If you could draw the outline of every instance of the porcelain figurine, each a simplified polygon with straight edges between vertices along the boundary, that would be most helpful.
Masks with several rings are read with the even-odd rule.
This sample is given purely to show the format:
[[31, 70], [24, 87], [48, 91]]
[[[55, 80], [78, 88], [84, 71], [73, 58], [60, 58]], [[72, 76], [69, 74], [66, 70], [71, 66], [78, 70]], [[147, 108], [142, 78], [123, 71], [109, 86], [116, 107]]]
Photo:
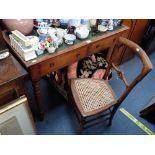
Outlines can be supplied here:
[[69, 26], [67, 29], [67, 33], [70, 34], [74, 34], [74, 32], [76, 28], [75, 26]]
[[53, 19], [52, 24], [53, 27], [59, 27], [60, 25], [60, 20], [58, 19]]
[[108, 26], [108, 30], [113, 30], [114, 25], [112, 24], [114, 24], [112, 19], [109, 19]]
[[90, 26], [91, 27], [95, 27], [96, 23], [96, 19], [91, 19], [89, 20]]
[[113, 19], [113, 23], [114, 27], [120, 26], [121, 24], [121, 19]]

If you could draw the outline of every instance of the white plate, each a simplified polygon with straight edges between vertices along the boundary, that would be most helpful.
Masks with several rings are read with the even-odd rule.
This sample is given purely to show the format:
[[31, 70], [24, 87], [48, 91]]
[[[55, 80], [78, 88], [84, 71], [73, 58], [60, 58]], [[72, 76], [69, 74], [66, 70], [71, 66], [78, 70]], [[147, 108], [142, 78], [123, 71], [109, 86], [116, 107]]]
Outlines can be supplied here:
[[9, 56], [9, 52], [4, 52], [0, 53], [0, 60], [7, 58]]

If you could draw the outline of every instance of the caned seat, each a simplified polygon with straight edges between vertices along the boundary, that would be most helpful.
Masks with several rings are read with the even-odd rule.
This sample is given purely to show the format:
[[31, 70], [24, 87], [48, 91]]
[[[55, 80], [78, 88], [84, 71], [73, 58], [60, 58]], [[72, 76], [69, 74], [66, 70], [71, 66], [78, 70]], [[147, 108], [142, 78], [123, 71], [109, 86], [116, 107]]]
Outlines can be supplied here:
[[96, 114], [96, 112], [101, 112], [105, 110], [110, 107], [116, 103], [116, 99], [115, 94], [108, 82], [104, 80], [102, 80], [82, 78], [83, 79], [72, 79], [71, 82], [71, 91], [72, 89], [74, 99], [77, 104], [77, 106], [83, 116], [83, 117], [90, 116]]

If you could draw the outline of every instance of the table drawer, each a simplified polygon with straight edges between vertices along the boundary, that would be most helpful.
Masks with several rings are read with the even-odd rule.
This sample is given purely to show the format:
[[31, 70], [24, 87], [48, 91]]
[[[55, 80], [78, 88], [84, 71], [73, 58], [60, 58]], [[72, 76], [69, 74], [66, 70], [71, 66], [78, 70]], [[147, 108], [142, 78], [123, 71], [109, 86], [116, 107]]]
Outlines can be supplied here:
[[111, 46], [115, 37], [108, 37], [110, 38], [103, 39], [99, 41], [97, 41], [93, 43], [90, 45], [88, 50], [89, 52], [89, 54], [91, 54], [99, 52], [108, 48]]
[[71, 64], [87, 56], [88, 52], [88, 46], [83, 46], [85, 47], [82, 47], [78, 49], [71, 51], [68, 52], [60, 55], [56, 56], [55, 57], [48, 60], [45, 61], [47, 62], [42, 62], [39, 67], [40, 69], [40, 73], [42, 77], [44, 75], [50, 73], [53, 71], [55, 71]]

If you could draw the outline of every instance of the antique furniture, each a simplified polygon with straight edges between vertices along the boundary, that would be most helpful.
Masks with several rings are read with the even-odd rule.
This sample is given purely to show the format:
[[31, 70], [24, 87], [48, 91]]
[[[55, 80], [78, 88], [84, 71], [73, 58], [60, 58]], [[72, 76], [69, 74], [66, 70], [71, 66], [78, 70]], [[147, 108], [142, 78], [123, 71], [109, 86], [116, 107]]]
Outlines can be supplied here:
[[[24, 69], [14, 57], [10, 54], [7, 58], [0, 60], [0, 106], [5, 104], [19, 97], [24, 94], [24, 88], [23, 83], [24, 85], [24, 79], [27, 75], [27, 73]], [[8, 49], [7, 48], [2, 36], [2, 32], [0, 30], [0, 51], [4, 51], [4, 49]]]
[[3, 39], [2, 34], [1, 27], [0, 29], [0, 54], [3, 50], [7, 49], [6, 45]]
[[152, 53], [150, 52], [154, 51], [155, 47], [154, 48], [154, 43], [153, 43], [155, 39], [155, 30], [154, 32], [155, 24], [155, 19], [151, 19], [149, 23], [148, 27], [145, 32], [142, 42], [142, 46], [144, 50], [145, 50], [147, 54]]
[[[141, 45], [142, 40], [145, 32], [147, 29], [149, 25], [150, 21], [149, 19], [123, 19], [122, 24], [127, 26], [131, 29], [127, 32], [127, 34], [126, 38], [138, 44], [139, 45]], [[126, 48], [123, 49], [123, 50], [118, 53], [117, 57], [121, 57], [121, 61], [120, 63], [126, 62], [127, 61], [134, 57], [134, 53], [130, 52], [130, 49]]]
[[0, 61], [0, 106], [5, 104], [25, 94], [24, 87], [24, 79], [27, 75], [27, 72], [25, 70], [14, 57], [10, 54], [10, 56], [5, 59], [1, 60]]
[[[109, 75], [109, 70], [111, 69], [115, 70], [119, 78], [124, 82], [125, 86], [125, 90], [119, 98], [117, 99], [114, 91], [110, 85], [106, 80], [103, 80], [88, 78], [79, 78], [71, 79], [71, 90], [74, 102], [73, 101], [75, 109], [80, 125], [80, 133], [85, 129], [103, 121], [103, 116], [105, 121], [109, 119], [109, 125], [111, 125], [113, 117], [118, 108], [123, 101], [137, 84], [153, 69], [153, 67], [148, 57], [141, 47], [138, 46], [138, 45], [131, 41], [125, 38], [121, 37], [120, 36], [110, 48], [108, 53], [107, 60], [109, 64], [103, 79], [107, 79], [108, 73]], [[139, 75], [129, 84], [123, 72], [115, 65], [113, 57], [113, 54], [117, 53], [117, 50], [122, 46], [126, 46], [130, 48], [134, 53], [138, 55], [143, 65], [143, 67]]]
[[40, 119], [43, 119], [44, 114], [43, 105], [41, 97], [41, 93], [40, 86], [39, 82], [42, 77], [54, 71], [56, 71], [65, 67], [71, 64], [76, 61], [88, 56], [89, 55], [93, 53], [96, 53], [102, 50], [109, 48], [117, 37], [122, 36], [128, 31], [128, 27], [124, 26], [121, 26], [113, 31], [109, 31], [96, 36], [88, 37], [88, 39], [73, 44], [75, 45], [66, 45], [65, 48], [61, 47], [57, 49], [57, 52], [51, 54], [47, 53], [45, 55], [38, 57], [38, 58], [31, 61], [24, 61], [19, 54], [15, 52], [13, 48], [11, 47], [10, 42], [7, 31], [5, 30], [3, 31], [3, 35], [4, 39], [8, 45], [9, 45], [12, 50], [12, 54], [16, 56], [16, 57], [21, 63], [29, 73], [31, 78], [36, 98], [36, 102], [40, 116]]
[[155, 96], [152, 96], [148, 103], [146, 104], [140, 112], [140, 116], [144, 118], [150, 122], [155, 124]]

